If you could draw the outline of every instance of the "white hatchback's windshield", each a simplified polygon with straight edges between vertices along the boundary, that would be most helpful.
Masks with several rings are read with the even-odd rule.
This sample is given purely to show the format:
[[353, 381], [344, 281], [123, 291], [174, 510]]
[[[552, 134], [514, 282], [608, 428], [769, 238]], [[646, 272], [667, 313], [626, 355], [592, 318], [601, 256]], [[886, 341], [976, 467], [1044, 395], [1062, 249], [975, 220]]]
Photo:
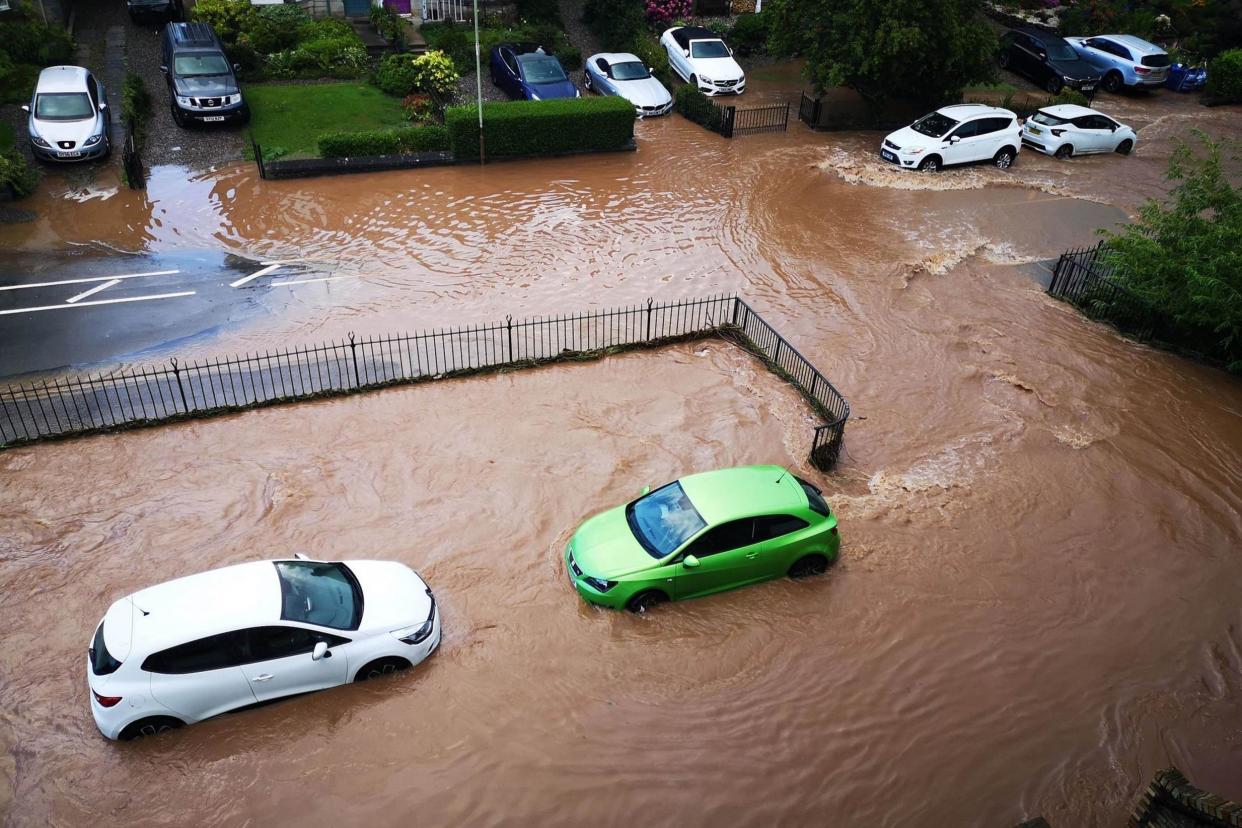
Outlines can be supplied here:
[[174, 74], [181, 77], [206, 76], [227, 74], [229, 70], [228, 63], [221, 54], [207, 54], [205, 55], [189, 55], [176, 57], [174, 61]]
[[729, 52], [723, 41], [717, 40], [707, 40], [703, 41], [695, 41], [691, 43], [691, 56], [695, 58], [721, 58], [729, 56]]
[[275, 562], [282, 593], [282, 619], [341, 629], [356, 629], [361, 619], [362, 609], [362, 592], [351, 571], [342, 564], [303, 561]]
[[86, 93], [55, 93], [53, 94], [39, 94], [36, 99], [35, 110], [35, 117], [42, 120], [81, 120], [92, 118], [95, 113], [89, 97]]
[[674, 482], [646, 495], [628, 506], [626, 511], [627, 521], [636, 538], [652, 557], [659, 559], [670, 554], [707, 525], [678, 482]]

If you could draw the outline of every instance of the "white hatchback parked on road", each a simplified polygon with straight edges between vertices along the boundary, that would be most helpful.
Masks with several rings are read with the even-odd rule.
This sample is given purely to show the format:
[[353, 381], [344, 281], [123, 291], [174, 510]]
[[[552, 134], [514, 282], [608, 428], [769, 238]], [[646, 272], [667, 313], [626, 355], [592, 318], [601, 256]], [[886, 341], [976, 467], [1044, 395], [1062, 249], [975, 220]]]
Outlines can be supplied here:
[[934, 171], [946, 166], [989, 160], [1001, 169], [1011, 167], [1021, 146], [1021, 130], [1014, 112], [982, 104], [961, 104], [942, 108], [887, 136], [882, 143], [880, 155], [883, 159], [905, 168]]
[[1024, 123], [1023, 130], [1023, 144], [1033, 149], [1058, 158], [1067, 158], [1075, 155], [1116, 152], [1127, 156], [1134, 148], [1137, 138], [1134, 130], [1093, 109], [1076, 105], [1068, 104], [1042, 108]]
[[440, 644], [441, 629], [435, 600], [425, 582], [404, 564], [382, 561], [323, 562], [299, 559], [245, 563], [190, 576], [141, 590], [114, 603], [97, 628], [88, 651], [87, 676], [94, 719], [105, 737], [122, 740], [156, 734], [223, 713], [287, 696], [369, 679], [420, 663]]

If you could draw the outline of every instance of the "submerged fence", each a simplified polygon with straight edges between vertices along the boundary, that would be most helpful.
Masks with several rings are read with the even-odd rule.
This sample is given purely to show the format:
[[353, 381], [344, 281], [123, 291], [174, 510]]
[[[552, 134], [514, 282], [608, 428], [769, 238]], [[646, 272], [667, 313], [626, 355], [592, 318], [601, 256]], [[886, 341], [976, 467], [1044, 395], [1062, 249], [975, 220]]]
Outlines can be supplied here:
[[1071, 303], [1091, 318], [1110, 322], [1122, 332], [1141, 340], [1168, 339], [1168, 321], [1157, 309], [1122, 285], [1116, 278], [1112, 267], [1102, 259], [1103, 241], [1092, 247], [1072, 249], [1062, 254], [1055, 265], [1048, 293]]
[[349, 338], [316, 346], [188, 362], [172, 359], [166, 366], [129, 368], [93, 376], [52, 379], [0, 390], [0, 446], [6, 447], [44, 439], [225, 413], [265, 405], [343, 394], [392, 385], [462, 376], [483, 371], [523, 368], [559, 361], [591, 359], [634, 348], [653, 347], [679, 341], [719, 336], [745, 347], [799, 391], [822, 421], [815, 429], [810, 454], [811, 464], [826, 471], [836, 462], [850, 410], [847, 401], [809, 361], [743, 300], [732, 295], [657, 304], [652, 299], [641, 305], [582, 314], [525, 319], [386, 337]]

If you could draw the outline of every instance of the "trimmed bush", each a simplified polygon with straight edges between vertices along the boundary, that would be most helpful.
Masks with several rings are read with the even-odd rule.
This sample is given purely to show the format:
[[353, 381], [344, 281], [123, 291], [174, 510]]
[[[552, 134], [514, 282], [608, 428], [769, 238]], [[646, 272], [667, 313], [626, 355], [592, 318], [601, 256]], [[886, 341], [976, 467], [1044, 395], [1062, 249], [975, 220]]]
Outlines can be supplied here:
[[1208, 76], [1204, 91], [1204, 97], [1210, 99], [1212, 103], [1235, 103], [1242, 102], [1242, 49], [1233, 49], [1222, 53], [1210, 62], [1208, 69]]
[[[488, 157], [512, 157], [566, 153], [582, 150], [620, 149], [632, 140], [635, 115], [634, 107], [623, 98], [610, 96], [575, 99], [487, 103], [483, 107], [485, 150]], [[450, 107], [446, 110], [445, 119], [454, 153], [458, 159], [478, 157], [478, 112], [475, 105]]]
[[761, 14], [739, 14], [728, 36], [728, 42], [736, 52], [744, 56], [765, 52], [769, 33], [768, 18]]
[[433, 50], [420, 55], [406, 53], [389, 55], [382, 60], [374, 78], [375, 85], [388, 94], [404, 97], [418, 90], [446, 98], [455, 88], [459, 77], [451, 58], [443, 52]]
[[197, 0], [191, 14], [193, 20], [208, 23], [226, 47], [235, 45], [244, 32], [254, 25], [254, 21], [258, 16], [257, 7], [251, 5], [249, 0]]
[[695, 87], [688, 85], [683, 85], [677, 89], [674, 98], [674, 108], [685, 117], [715, 132], [720, 132], [723, 127], [723, 111], [714, 105], [708, 97]]
[[19, 150], [15, 148], [0, 153], [0, 188], [10, 188], [15, 197], [23, 197], [33, 192], [38, 181], [39, 175], [37, 170], [30, 167]]
[[26, 16], [26, 12], [19, 7], [5, 13], [0, 22], [0, 53], [6, 54], [14, 64], [31, 64], [39, 67], [72, 63], [74, 52], [73, 44], [66, 31], [59, 26], [43, 24], [40, 20]]
[[238, 43], [246, 43], [258, 53], [268, 54], [294, 47], [300, 39], [299, 28], [310, 22], [311, 18], [300, 6], [291, 3], [283, 4], [256, 6], [256, 13], [245, 18], [243, 27], [238, 39]]
[[1089, 102], [1086, 96], [1077, 90], [1065, 86], [1058, 94], [1050, 98], [1047, 105], [1062, 105], [1071, 104], [1085, 107], [1089, 106]]
[[516, 9], [518, 17], [527, 22], [548, 22], [560, 25], [561, 20], [559, 4], [558, 0], [516, 0]]
[[638, 36], [626, 50], [638, 57], [650, 71], [666, 88], [671, 89], [675, 86], [675, 79], [673, 71], [669, 65], [667, 53], [654, 37], [648, 36]]
[[555, 49], [554, 54], [566, 70], [576, 70], [582, 67], [583, 63], [582, 53], [578, 48], [573, 45]]
[[586, 0], [583, 9], [583, 20], [600, 41], [602, 47], [607, 51], [624, 51], [639, 37], [645, 33], [647, 27], [645, 9], [642, 0]]
[[375, 130], [351, 133], [332, 133], [319, 136], [318, 143], [320, 155], [327, 158], [406, 154], [421, 152], [449, 150], [450, 145], [448, 128], [438, 125], [425, 125], [386, 130]]

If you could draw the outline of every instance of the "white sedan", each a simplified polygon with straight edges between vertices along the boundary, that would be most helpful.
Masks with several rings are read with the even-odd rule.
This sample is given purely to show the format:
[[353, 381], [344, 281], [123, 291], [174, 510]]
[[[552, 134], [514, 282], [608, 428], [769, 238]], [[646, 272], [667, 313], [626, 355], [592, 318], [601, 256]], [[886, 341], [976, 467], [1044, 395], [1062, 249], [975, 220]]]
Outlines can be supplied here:
[[418, 664], [438, 646], [442, 631], [434, 597], [422, 578], [402, 563], [379, 561], [325, 562], [299, 558], [247, 563], [196, 574], [142, 590], [113, 603], [97, 628], [88, 650], [87, 676], [92, 714], [105, 738], [126, 740], [163, 732], [230, 711], [297, 694], [373, 678]]
[[602, 95], [620, 96], [633, 104], [639, 117], [664, 115], [671, 110], [673, 103], [671, 95], [661, 82], [652, 76], [647, 68], [635, 55], [627, 53], [602, 53], [591, 56], [586, 62], [585, 87]]
[[694, 85], [706, 95], [737, 94], [744, 92], [746, 85], [745, 73], [733, 58], [733, 52], [718, 35], [708, 29], [700, 27], [673, 27], [661, 34], [660, 43], [666, 49], [671, 68], [686, 82]]
[[1137, 140], [1134, 130], [1093, 109], [1076, 105], [1068, 104], [1044, 107], [1027, 119], [1023, 127], [1022, 142], [1025, 146], [1058, 158], [1068, 158], [1075, 155], [1116, 152], [1125, 156], [1132, 152]]

